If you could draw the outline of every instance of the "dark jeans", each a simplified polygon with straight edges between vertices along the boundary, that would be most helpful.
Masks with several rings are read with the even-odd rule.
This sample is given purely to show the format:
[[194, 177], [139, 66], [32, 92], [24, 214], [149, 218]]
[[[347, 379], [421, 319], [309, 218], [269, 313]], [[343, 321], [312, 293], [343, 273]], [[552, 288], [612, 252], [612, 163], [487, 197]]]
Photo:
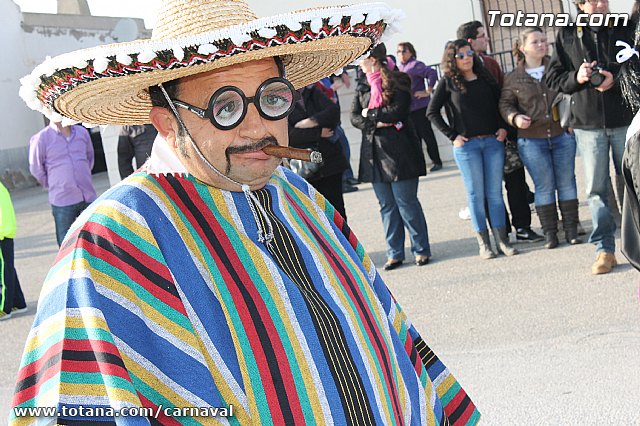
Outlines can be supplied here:
[[75, 220], [89, 204], [89, 203], [83, 201], [79, 203], [67, 206], [56, 206], [52, 205], [52, 212], [54, 219], [56, 230], [56, 236], [58, 245], [61, 246], [62, 243], [67, 232]]
[[409, 179], [391, 182], [373, 182], [373, 188], [379, 203], [387, 245], [387, 259], [405, 260], [404, 250], [405, 234], [404, 228], [407, 227], [411, 243], [411, 249], [414, 255], [431, 256], [427, 225], [423, 210], [417, 196], [418, 177]]
[[338, 212], [342, 215], [345, 220], [347, 219], [343, 196], [342, 183], [342, 174], [334, 174], [336, 175], [327, 176], [317, 180], [310, 181], [311, 185], [331, 203]]
[[504, 176], [504, 180], [506, 189], [509, 208], [511, 215], [511, 223], [515, 229], [524, 228], [529, 228], [531, 225], [531, 212], [528, 198], [529, 192], [529, 188], [526, 182], [525, 175], [525, 169], [522, 167]]
[[25, 299], [21, 289], [18, 277], [14, 265], [14, 240], [10, 238], [4, 238], [0, 243], [0, 309], [8, 314], [12, 312], [12, 308], [22, 308], [26, 307]]
[[430, 123], [426, 116], [426, 107], [421, 109], [411, 112], [410, 116], [419, 138], [425, 141], [428, 155], [432, 162], [438, 165], [442, 165], [442, 161], [440, 157], [436, 138]]

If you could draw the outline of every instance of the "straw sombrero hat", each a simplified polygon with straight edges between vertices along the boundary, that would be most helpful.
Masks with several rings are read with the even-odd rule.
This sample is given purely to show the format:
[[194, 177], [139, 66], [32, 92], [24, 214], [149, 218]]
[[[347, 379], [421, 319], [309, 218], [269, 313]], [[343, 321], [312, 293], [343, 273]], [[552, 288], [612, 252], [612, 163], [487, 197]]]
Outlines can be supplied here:
[[151, 39], [105, 45], [76, 51], [47, 59], [21, 80], [20, 95], [30, 108], [41, 112], [52, 120], [65, 123], [110, 124], [148, 124], [151, 105], [147, 88], [160, 83], [244, 62], [275, 56], [281, 57], [286, 67], [287, 77], [296, 88], [315, 82], [357, 59], [378, 43], [386, 27], [393, 27], [402, 16], [402, 11], [392, 9], [383, 3], [375, 3], [310, 9], [258, 19], [244, 0], [164, 0]]

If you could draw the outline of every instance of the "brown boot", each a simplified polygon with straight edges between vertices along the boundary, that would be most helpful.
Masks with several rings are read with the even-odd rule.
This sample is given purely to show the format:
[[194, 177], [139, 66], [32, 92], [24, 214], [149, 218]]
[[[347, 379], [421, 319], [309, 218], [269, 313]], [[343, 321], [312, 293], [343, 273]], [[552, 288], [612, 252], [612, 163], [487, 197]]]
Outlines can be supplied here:
[[593, 275], [605, 274], [611, 272], [613, 268], [617, 265], [617, 262], [614, 253], [600, 252], [598, 255], [596, 260], [593, 264], [591, 269]]

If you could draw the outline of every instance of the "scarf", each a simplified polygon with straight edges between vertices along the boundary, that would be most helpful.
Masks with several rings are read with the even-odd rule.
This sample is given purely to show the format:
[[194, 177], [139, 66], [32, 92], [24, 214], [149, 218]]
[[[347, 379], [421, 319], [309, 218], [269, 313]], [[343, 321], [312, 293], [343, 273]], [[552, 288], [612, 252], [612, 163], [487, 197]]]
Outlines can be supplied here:
[[383, 105], [383, 101], [382, 92], [382, 86], [381, 71], [376, 71], [366, 74], [367, 79], [371, 88], [371, 92], [370, 99], [368, 106], [369, 109], [377, 108]]

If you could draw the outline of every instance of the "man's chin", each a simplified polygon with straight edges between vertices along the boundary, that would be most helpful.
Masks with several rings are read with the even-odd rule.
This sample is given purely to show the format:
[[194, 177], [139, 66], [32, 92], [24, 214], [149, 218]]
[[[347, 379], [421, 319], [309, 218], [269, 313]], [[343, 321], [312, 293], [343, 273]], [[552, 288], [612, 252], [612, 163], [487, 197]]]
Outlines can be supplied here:
[[279, 162], [260, 160], [262, 161], [256, 161], [251, 165], [247, 165], [232, 167], [227, 176], [238, 182], [249, 185], [253, 189], [257, 189], [253, 187], [262, 187], [270, 180], [274, 172], [280, 163]]

